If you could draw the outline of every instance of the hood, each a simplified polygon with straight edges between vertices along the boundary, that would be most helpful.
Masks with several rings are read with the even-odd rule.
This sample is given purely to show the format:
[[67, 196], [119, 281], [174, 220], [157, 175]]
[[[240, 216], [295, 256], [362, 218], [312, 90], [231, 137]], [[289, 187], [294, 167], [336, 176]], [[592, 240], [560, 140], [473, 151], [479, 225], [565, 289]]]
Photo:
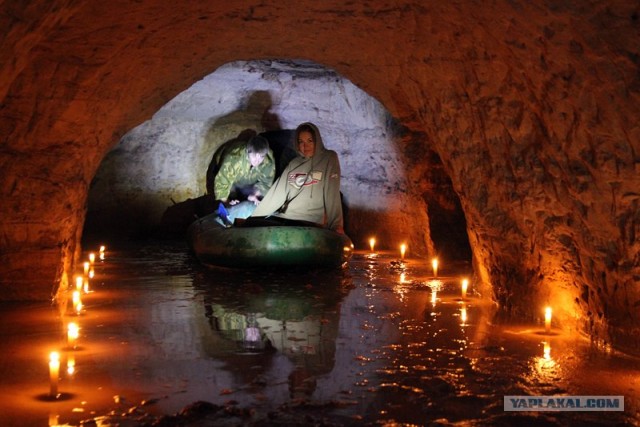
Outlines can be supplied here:
[[316, 125], [310, 122], [306, 122], [299, 125], [296, 129], [294, 136], [294, 143], [295, 149], [298, 155], [302, 156], [302, 154], [298, 148], [298, 137], [300, 132], [308, 127], [312, 129], [316, 137], [314, 157], [315, 157], [322, 153], [326, 150], [319, 130]]

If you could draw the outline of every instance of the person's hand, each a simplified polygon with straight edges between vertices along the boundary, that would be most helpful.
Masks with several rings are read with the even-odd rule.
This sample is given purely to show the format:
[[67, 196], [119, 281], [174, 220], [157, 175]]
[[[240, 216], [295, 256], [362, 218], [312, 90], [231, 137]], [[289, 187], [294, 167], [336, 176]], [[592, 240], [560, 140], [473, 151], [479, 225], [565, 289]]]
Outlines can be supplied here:
[[227, 203], [231, 206], [235, 205], [239, 203], [239, 200], [235, 199], [231, 200]]
[[252, 202], [257, 206], [260, 202], [260, 199], [259, 199], [257, 194], [253, 194], [249, 196], [248, 195], [248, 200]]

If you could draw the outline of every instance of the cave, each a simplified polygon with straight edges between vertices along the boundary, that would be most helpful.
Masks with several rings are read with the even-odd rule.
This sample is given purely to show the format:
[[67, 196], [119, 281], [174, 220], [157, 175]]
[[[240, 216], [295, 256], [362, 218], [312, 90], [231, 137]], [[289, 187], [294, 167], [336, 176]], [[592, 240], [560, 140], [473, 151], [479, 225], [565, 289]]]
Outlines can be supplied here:
[[[640, 353], [640, 114], [640, 7], [628, 0], [523, 2], [502, 0], [490, 4], [396, 1], [298, 3], [246, 2], [174, 4], [160, 1], [105, 3], [55, 0], [46, 4], [9, 1], [0, 6], [2, 22], [0, 92], [0, 159], [2, 203], [0, 207], [0, 300], [4, 304], [56, 301], [72, 285], [74, 273], [82, 269], [83, 240], [101, 232], [147, 237], [161, 229], [163, 213], [172, 205], [202, 196], [207, 164], [215, 147], [250, 127], [262, 132], [287, 131], [310, 115], [325, 125], [342, 163], [347, 230], [357, 247], [364, 248], [369, 232], [376, 232], [391, 250], [399, 239], [407, 239], [414, 256], [425, 259], [438, 255], [471, 263], [476, 289], [498, 307], [497, 318], [539, 319], [541, 306], [553, 304], [556, 323], [600, 347], [635, 355]], [[321, 92], [318, 109], [301, 92], [312, 85]], [[216, 81], [216, 90], [188, 98], [189, 91]], [[113, 223], [114, 211], [126, 214], [126, 230]], [[194, 99], [208, 93], [215, 105]], [[143, 177], [155, 182], [146, 186], [132, 183]], [[341, 115], [331, 115], [331, 107], [343, 108]], [[241, 79], [253, 79], [250, 86], [242, 88]]]

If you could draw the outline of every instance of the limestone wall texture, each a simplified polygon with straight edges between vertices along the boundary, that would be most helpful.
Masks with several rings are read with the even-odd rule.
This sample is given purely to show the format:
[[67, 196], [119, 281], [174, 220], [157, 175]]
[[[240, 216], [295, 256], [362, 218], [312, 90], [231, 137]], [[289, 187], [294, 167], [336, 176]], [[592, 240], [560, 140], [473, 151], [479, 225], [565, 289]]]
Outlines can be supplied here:
[[176, 3], [153, 0], [141, 2], [56, 0], [49, 2], [4, 1], [0, 6], [0, 273], [3, 298], [49, 298], [74, 270], [85, 213], [89, 186], [105, 156], [126, 132], [147, 120], [169, 100], [222, 65], [236, 60], [277, 59], [306, 59], [333, 69], [379, 101], [404, 128], [424, 137], [399, 141], [397, 149], [408, 159], [405, 168], [409, 185], [420, 185], [420, 140], [439, 156], [458, 196], [466, 218], [478, 283], [509, 314], [540, 317], [542, 304], [552, 304], [564, 328], [577, 328], [599, 341], [623, 348], [640, 351], [640, 100], [640, 10], [636, 1], [471, 1], [446, 2], [409, 0], [354, 2], [290, 2], [220, 1]]

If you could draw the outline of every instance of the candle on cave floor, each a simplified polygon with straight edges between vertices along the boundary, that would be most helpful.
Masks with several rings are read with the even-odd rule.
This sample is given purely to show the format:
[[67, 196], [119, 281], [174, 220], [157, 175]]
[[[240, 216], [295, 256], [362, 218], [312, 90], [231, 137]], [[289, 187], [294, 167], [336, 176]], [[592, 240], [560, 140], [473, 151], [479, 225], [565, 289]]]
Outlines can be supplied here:
[[432, 261], [433, 276], [436, 277], [438, 276], [438, 259], [436, 258], [435, 257]]
[[89, 255], [89, 262], [90, 264], [94, 264], [95, 260], [95, 253], [91, 252]]
[[57, 397], [58, 393], [58, 382], [60, 362], [59, 353], [57, 352], [51, 352], [49, 356], [49, 367], [50, 385], [50, 389], [49, 396], [55, 398]]
[[404, 243], [400, 245], [400, 248], [401, 260], [404, 260], [405, 255], [407, 247], [408, 246]]
[[84, 280], [84, 294], [89, 293], [89, 280], [87, 279], [88, 280]]
[[95, 275], [95, 272], [93, 267], [92, 266], [89, 270], [88, 277], [91, 279], [93, 279]]
[[99, 249], [99, 258], [100, 260], [104, 260], [105, 258], [105, 253], [106, 247], [103, 245], [101, 245]]
[[78, 290], [82, 289], [83, 283], [83, 277], [81, 276], [76, 276], [76, 290]]
[[551, 329], [552, 307], [548, 306], [545, 309], [545, 331], [548, 335], [550, 333]]
[[67, 327], [67, 337], [68, 347], [73, 349], [77, 348], [76, 347], [77, 340], [79, 336], [79, 328], [77, 324], [73, 322], [70, 322]]
[[375, 252], [374, 251], [376, 240], [374, 237], [372, 237], [369, 239], [370, 251], [373, 252]]
[[462, 299], [465, 299], [466, 297], [468, 286], [468, 278], [467, 280], [466, 278], [462, 280], [461, 285], [461, 291]]
[[90, 267], [90, 263], [89, 262], [85, 262], [83, 263], [84, 273], [86, 275], [88, 275]]

